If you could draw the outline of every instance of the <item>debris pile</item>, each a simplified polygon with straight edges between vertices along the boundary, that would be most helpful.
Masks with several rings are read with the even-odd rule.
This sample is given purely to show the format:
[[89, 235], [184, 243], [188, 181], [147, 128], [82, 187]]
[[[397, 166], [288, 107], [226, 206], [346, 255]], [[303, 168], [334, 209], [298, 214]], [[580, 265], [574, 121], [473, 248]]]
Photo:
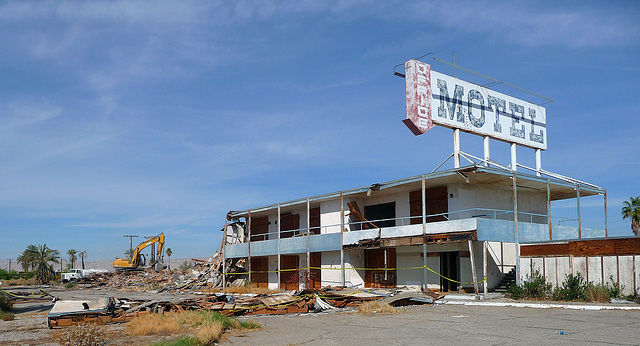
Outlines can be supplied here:
[[370, 290], [344, 289], [327, 287], [317, 290], [308, 290], [287, 292], [271, 294], [231, 294], [219, 293], [196, 298], [189, 298], [176, 301], [152, 300], [143, 301], [109, 297], [93, 301], [57, 301], [48, 315], [48, 325], [52, 328], [87, 322], [106, 323], [125, 322], [136, 316], [152, 313], [180, 312], [192, 310], [198, 310], [217, 311], [226, 316], [233, 316], [298, 313], [317, 312], [355, 306], [367, 301], [378, 300], [388, 303], [393, 306], [432, 304], [439, 297], [435, 293], [415, 291], [368, 289]]

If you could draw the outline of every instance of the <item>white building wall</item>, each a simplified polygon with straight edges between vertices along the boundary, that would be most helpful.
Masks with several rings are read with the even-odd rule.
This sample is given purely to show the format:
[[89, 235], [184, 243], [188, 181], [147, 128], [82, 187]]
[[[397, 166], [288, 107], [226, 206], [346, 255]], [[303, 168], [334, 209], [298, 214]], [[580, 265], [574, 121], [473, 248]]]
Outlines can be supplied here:
[[[540, 273], [544, 275], [548, 283], [552, 283], [554, 287], [558, 287], [562, 286], [566, 279], [566, 275], [572, 274], [575, 275], [580, 274], [586, 281], [597, 285], [599, 284], [612, 285], [612, 280], [620, 285], [622, 295], [632, 295], [639, 290], [638, 286], [640, 278], [640, 256], [626, 255], [628, 256], [601, 256], [581, 257], [569, 256], [545, 257], [543, 261], [545, 265], [544, 273], [541, 269]], [[539, 262], [543, 258], [536, 258], [524, 257], [520, 259], [521, 270], [520, 275], [522, 282], [528, 281], [531, 278], [527, 274], [532, 263]], [[604, 270], [604, 281], [602, 277]]]
[[[339, 198], [335, 200], [321, 202], [320, 206], [321, 230], [321, 234], [334, 233], [340, 233], [340, 202]], [[348, 212], [348, 208], [346, 211]]]
[[268, 256], [268, 269], [271, 273], [268, 273], [268, 288], [273, 290], [278, 289], [278, 275], [276, 271], [278, 270], [278, 256]]
[[321, 268], [323, 268], [321, 272], [321, 278], [322, 286], [339, 286], [342, 284], [341, 279], [341, 270], [340, 251], [331, 251], [329, 252], [323, 252], [321, 256]]
[[605, 282], [602, 280], [602, 263], [600, 257], [587, 257], [588, 267], [588, 277], [589, 281], [597, 285], [602, 284]]
[[364, 257], [364, 250], [360, 249], [355, 249], [353, 250], [344, 250], [345, 258], [345, 285], [348, 287], [364, 287], [364, 283], [365, 271], [360, 268], [365, 268]]
[[397, 286], [405, 286], [415, 288], [421, 288], [422, 286], [423, 273], [422, 268], [418, 269], [402, 270], [402, 268], [406, 268], [423, 267], [422, 245], [416, 246], [396, 247], [396, 262], [397, 268], [401, 268], [401, 270], [397, 270]]
[[[459, 184], [448, 185], [449, 195], [449, 203], [450, 219], [462, 219], [492, 213], [488, 211], [478, 209], [491, 209], [509, 211], [513, 211], [513, 191], [488, 188], [475, 185]], [[547, 200], [546, 193], [533, 193], [524, 189], [518, 189], [518, 209], [519, 213], [528, 213], [539, 214], [545, 216], [547, 215]], [[521, 221], [542, 223], [546, 222], [546, 217], [536, 217], [532, 220], [528, 216], [520, 215]], [[497, 215], [497, 219], [504, 219], [513, 220], [513, 213], [506, 213], [508, 214]]]

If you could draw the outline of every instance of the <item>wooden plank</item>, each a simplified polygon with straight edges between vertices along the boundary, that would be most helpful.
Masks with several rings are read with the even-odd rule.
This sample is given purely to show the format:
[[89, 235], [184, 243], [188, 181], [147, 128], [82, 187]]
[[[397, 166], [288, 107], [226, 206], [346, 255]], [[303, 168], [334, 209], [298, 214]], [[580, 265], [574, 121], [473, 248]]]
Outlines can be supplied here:
[[521, 256], [525, 257], [532, 256], [546, 256], [569, 255], [569, 243], [561, 243], [559, 244], [548, 244], [526, 245], [521, 245]]
[[604, 255], [611, 254], [615, 253], [614, 241], [610, 239], [604, 240], [577, 241], [569, 242], [569, 254], [576, 256], [583, 256]]
[[624, 239], [615, 239], [614, 243], [615, 255], [640, 255], [640, 238], [626, 238]]
[[607, 255], [611, 256], [620, 255], [636, 255], [640, 254], [640, 238], [626, 238], [622, 239], [601, 239], [593, 240], [571, 241], [565, 243], [555, 244], [547, 244], [525, 245], [521, 245], [521, 256], [525, 257], [536, 256], [565, 256], [569, 255], [578, 256], [598, 256]]
[[420, 245], [424, 243], [423, 236], [414, 236], [412, 237], [393, 238], [389, 239], [380, 239], [380, 246], [385, 247], [409, 246], [414, 245]]

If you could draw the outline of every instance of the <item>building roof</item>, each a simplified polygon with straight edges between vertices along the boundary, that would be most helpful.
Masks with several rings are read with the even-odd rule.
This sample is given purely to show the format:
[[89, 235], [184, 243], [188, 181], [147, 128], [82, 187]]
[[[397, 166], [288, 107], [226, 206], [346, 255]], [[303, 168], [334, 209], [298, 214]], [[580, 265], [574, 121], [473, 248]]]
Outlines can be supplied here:
[[505, 190], [513, 190], [512, 180], [515, 174], [517, 189], [525, 189], [530, 192], [535, 191], [547, 195], [547, 185], [549, 188], [551, 201], [576, 198], [578, 186], [581, 197], [605, 194], [606, 190], [595, 185], [549, 173], [547, 177], [538, 176], [521, 172], [514, 172], [506, 169], [476, 165], [471, 165], [459, 168], [439, 171], [426, 174], [391, 181], [383, 183], [375, 183], [367, 186], [308, 197], [298, 199], [240, 211], [230, 211], [227, 216], [229, 220], [247, 216], [249, 212], [253, 215], [278, 208], [285, 208], [307, 204], [307, 198], [311, 204], [337, 198], [341, 195], [351, 197], [360, 195], [364, 197], [371, 191], [380, 191], [376, 193], [384, 193], [385, 190], [393, 188], [393, 192], [410, 191], [420, 189], [423, 176], [425, 180], [425, 187], [428, 188], [446, 185], [465, 183], [471, 186], [479, 186]]

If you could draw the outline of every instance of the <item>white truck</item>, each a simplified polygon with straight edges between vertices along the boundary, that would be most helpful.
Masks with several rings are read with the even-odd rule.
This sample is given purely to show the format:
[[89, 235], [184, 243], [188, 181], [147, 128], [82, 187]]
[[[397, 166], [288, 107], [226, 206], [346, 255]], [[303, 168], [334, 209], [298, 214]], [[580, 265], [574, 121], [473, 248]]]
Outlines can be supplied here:
[[64, 284], [71, 281], [75, 281], [98, 274], [108, 272], [108, 270], [94, 269], [70, 269], [70, 271], [66, 273], [61, 273], [61, 279]]

